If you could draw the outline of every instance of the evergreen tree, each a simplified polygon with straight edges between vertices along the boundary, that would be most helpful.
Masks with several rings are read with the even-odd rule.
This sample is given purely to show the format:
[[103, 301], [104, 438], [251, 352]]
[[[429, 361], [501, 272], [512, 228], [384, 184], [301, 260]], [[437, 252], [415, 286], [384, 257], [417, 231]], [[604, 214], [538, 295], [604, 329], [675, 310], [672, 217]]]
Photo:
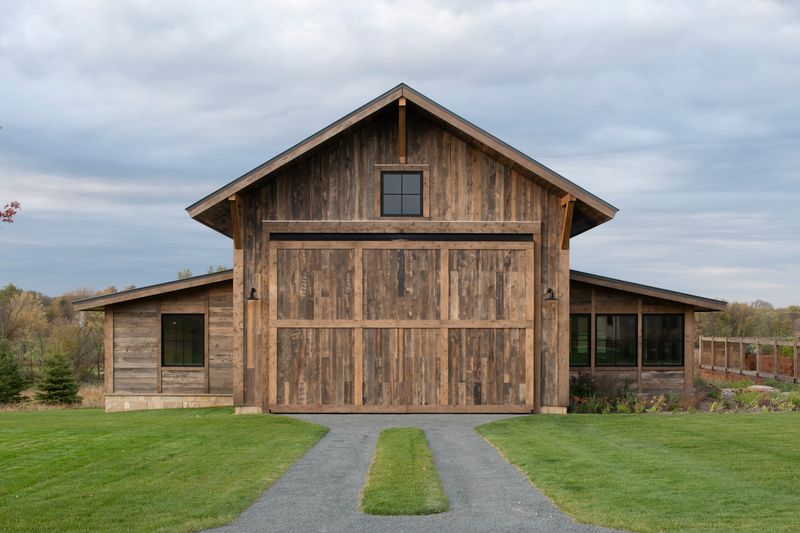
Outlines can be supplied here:
[[11, 353], [0, 343], [0, 403], [14, 403], [22, 400], [20, 393], [25, 387], [25, 383], [18, 363]]
[[45, 359], [41, 369], [36, 392], [36, 400], [50, 404], [75, 404], [81, 402], [81, 397], [77, 394], [79, 387], [74, 377], [68, 361], [64, 355], [56, 354]]

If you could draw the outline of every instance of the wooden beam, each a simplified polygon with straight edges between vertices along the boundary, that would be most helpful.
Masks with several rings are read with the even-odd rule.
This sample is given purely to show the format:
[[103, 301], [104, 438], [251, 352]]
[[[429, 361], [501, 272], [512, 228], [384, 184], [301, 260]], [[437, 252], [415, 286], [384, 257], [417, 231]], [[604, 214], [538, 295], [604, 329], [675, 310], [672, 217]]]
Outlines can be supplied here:
[[561, 235], [561, 250], [569, 250], [570, 236], [574, 210], [574, 206], [576, 199], [573, 195], [567, 194], [562, 198], [561, 203], [562, 207], [565, 209]]
[[536, 221], [526, 222], [479, 221], [430, 221], [416, 220], [400, 221], [368, 220], [346, 221], [342, 220], [316, 221], [307, 220], [281, 221], [266, 220], [262, 223], [270, 233], [488, 233], [510, 233], [533, 234], [541, 232], [541, 223]]
[[114, 370], [114, 358], [113, 354], [114, 336], [114, 310], [112, 306], [105, 307], [104, 324], [104, 374], [105, 394], [114, 394], [114, 380], [113, 376]]
[[398, 101], [399, 105], [398, 130], [397, 148], [398, 154], [398, 159], [400, 164], [405, 164], [407, 161], [407, 139], [406, 116], [406, 101], [405, 97], [401, 97]]
[[242, 229], [239, 206], [239, 195], [235, 194], [230, 196], [228, 199], [230, 204], [231, 214], [231, 221], [232, 235], [234, 242], [234, 249], [238, 250], [242, 249], [243, 243]]

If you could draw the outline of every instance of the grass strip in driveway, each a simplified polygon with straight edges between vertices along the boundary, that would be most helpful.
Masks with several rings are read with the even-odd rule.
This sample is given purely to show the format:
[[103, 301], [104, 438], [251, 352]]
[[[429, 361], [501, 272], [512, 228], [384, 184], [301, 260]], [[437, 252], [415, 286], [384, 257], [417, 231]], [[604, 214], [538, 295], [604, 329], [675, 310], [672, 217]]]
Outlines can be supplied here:
[[273, 415], [235, 416], [232, 409], [184, 409], [114, 413], [91, 409], [78, 409], [32, 412], [0, 412], [0, 532], [54, 531], [65, 532], [78, 531], [193, 531], [224, 524], [232, 520], [273, 483], [326, 433], [326, 429], [315, 424]]
[[362, 496], [361, 509], [365, 513], [377, 515], [420, 515], [444, 512], [448, 509], [448, 502], [424, 433], [420, 428], [391, 428], [381, 432], [376, 445], [376, 449]]
[[800, 498], [800, 413], [770, 413], [765, 414], [627, 415], [569, 415], [560, 417], [537, 415], [500, 421], [480, 426], [477, 430], [512, 463], [517, 466], [561, 509], [582, 522], [636, 531], [797, 531], [797, 504]]

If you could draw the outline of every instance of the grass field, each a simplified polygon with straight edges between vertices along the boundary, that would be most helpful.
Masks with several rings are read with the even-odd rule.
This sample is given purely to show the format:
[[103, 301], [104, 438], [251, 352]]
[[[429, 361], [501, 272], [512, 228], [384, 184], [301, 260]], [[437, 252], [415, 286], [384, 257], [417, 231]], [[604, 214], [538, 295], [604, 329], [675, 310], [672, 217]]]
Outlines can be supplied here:
[[231, 409], [171, 410], [106, 414], [101, 410], [75, 409], [46, 411], [0, 412], [0, 532], [57, 531], [192, 531], [223, 524], [233, 519], [325, 434], [326, 429], [312, 424], [276, 416], [234, 416]]
[[582, 522], [638, 531], [797, 531], [800, 486], [800, 413], [770, 413], [766, 414], [629, 415], [570, 415], [561, 417], [533, 416], [490, 423], [477, 429], [512, 463], [516, 465], [561, 509]]
[[382, 431], [378, 439], [375, 452], [361, 500], [361, 510], [366, 513], [380, 515], [419, 515], [443, 512], [448, 509], [448, 501], [445, 494], [423, 431], [416, 428], [395, 428]]

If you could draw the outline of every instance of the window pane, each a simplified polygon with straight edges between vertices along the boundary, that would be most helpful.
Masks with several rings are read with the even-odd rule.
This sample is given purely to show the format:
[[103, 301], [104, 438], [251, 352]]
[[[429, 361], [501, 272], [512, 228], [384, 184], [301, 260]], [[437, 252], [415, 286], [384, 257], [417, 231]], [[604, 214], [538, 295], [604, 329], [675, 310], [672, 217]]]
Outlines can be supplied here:
[[403, 186], [403, 194], [421, 194], [421, 173], [413, 173], [411, 174], [404, 174], [402, 188]]
[[576, 315], [570, 316], [570, 366], [589, 366], [590, 362], [590, 315]]
[[382, 192], [385, 194], [402, 194], [402, 174], [398, 173], [383, 173], [382, 176], [383, 183], [382, 188]]
[[421, 195], [411, 195], [403, 194], [402, 197], [402, 213], [405, 215], [422, 215], [421, 202]]
[[383, 200], [382, 215], [403, 215], [402, 206], [402, 195], [384, 195]]
[[682, 366], [684, 359], [683, 316], [675, 314], [668, 315], [644, 315], [643, 320], [643, 339], [644, 347], [643, 364], [654, 366]]
[[162, 366], [202, 366], [204, 362], [204, 314], [163, 314], [162, 319]]
[[637, 323], [635, 315], [596, 315], [596, 365], [601, 366], [637, 366]]

